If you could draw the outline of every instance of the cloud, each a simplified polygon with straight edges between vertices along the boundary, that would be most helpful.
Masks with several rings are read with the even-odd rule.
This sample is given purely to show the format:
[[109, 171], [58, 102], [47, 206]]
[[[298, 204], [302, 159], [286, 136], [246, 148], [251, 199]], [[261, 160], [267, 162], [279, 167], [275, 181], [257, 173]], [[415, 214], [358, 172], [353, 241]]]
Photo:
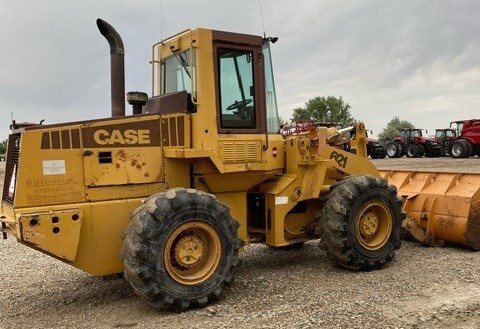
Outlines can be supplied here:
[[11, 110], [18, 121], [39, 121], [44, 118], [49, 123], [104, 117], [110, 114], [110, 94], [108, 46], [97, 30], [95, 21], [99, 16], [111, 23], [121, 33], [126, 49], [126, 90], [142, 90], [150, 93], [150, 59], [151, 45], [166, 36], [191, 27], [201, 27], [255, 34], [265, 33], [281, 38], [272, 48], [278, 100], [281, 116], [285, 119], [290, 117], [293, 109], [315, 96], [342, 96], [352, 107], [352, 115], [362, 120], [378, 134], [395, 115], [430, 131], [453, 120], [480, 116], [480, 100], [478, 96], [480, 45], [477, 35], [480, 28], [480, 3], [466, 0], [427, 1], [423, 0], [389, 1], [262, 0], [263, 25], [257, 0], [239, 2], [231, 0], [139, 1], [90, 1], [54, 0], [40, 3], [23, 0], [3, 2], [0, 6], [0, 42], [2, 46], [0, 84], [1, 120], [0, 135], [7, 136]]

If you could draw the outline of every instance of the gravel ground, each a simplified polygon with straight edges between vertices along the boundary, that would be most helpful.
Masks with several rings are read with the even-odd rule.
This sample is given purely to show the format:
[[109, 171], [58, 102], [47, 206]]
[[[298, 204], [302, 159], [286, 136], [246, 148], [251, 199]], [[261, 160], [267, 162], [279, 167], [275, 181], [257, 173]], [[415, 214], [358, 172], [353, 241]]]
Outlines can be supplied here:
[[[235, 283], [225, 291], [224, 299], [204, 309], [192, 310], [181, 314], [159, 311], [152, 308], [135, 295], [127, 282], [121, 277], [94, 277], [22, 245], [10, 237], [0, 242], [1, 261], [0, 266], [1, 289], [0, 298], [0, 328], [453, 328], [480, 328], [480, 253], [459, 248], [427, 248], [412, 242], [404, 241], [393, 262], [382, 270], [367, 272], [352, 272], [335, 266], [327, 260], [325, 252], [319, 249], [317, 241], [311, 241], [298, 251], [278, 251], [262, 245], [250, 245], [241, 255], [242, 264], [237, 272]], [[473, 158], [464, 160], [450, 159], [403, 159], [373, 160], [380, 169], [406, 169], [451, 170], [467, 172], [480, 172], [480, 160]]]

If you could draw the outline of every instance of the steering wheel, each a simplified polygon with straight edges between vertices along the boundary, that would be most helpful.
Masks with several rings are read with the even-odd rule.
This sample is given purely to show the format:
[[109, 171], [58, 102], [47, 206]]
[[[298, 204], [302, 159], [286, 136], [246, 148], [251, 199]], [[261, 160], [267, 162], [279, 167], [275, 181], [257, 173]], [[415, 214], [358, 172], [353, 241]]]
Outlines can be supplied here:
[[243, 108], [252, 102], [253, 102], [253, 99], [243, 99], [245, 100], [237, 101], [236, 101], [232, 104], [227, 107], [226, 110], [231, 111], [237, 109], [241, 109]]

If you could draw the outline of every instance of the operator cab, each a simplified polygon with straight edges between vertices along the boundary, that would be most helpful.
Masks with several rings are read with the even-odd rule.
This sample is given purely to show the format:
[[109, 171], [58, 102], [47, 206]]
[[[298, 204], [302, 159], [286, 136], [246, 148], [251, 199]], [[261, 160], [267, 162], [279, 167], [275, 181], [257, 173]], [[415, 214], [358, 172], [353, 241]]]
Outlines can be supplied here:
[[[235, 33], [198, 29], [185, 31], [175, 36], [160, 42], [153, 47], [152, 73], [153, 81], [152, 96], [143, 112], [164, 113], [182, 112], [197, 113], [204, 118], [202, 124], [215, 122], [218, 134], [277, 134], [280, 130], [270, 50], [270, 42], [275, 42], [277, 38], [263, 38], [256, 36]], [[214, 116], [207, 115], [205, 111], [212, 113], [212, 104], [216, 107]], [[210, 56], [205, 56], [206, 47], [211, 49]], [[201, 76], [198, 72], [204, 72]]]

